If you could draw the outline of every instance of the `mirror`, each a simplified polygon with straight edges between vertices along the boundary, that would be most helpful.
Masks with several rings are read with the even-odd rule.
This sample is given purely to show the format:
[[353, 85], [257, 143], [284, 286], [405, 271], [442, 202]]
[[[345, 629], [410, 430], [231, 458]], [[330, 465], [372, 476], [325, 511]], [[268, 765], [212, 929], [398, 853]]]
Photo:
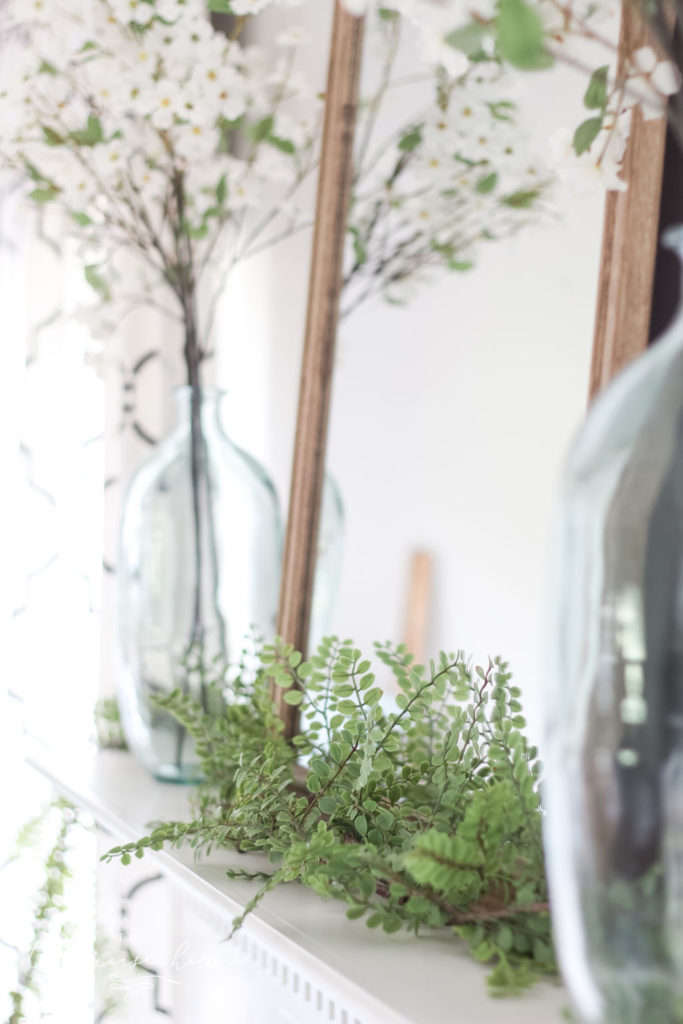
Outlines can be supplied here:
[[[543, 683], [546, 576], [558, 477], [563, 456], [586, 407], [599, 270], [604, 193], [579, 197], [564, 188], [537, 220], [511, 238], [478, 246], [475, 267], [465, 273], [436, 271], [419, 284], [403, 308], [375, 299], [343, 319], [338, 335], [327, 466], [339, 486], [345, 509], [344, 565], [331, 628], [369, 650], [374, 640], [406, 638], [412, 558], [419, 551], [429, 556], [423, 654], [460, 646], [478, 659], [499, 653], [508, 659], [532, 707]], [[241, 284], [251, 348], [261, 352], [268, 382], [267, 423], [260, 452], [284, 494], [288, 488], [304, 321], [310, 239], [302, 234], [242, 268]], [[539, 152], [546, 152], [559, 124], [574, 125], [580, 115], [582, 82], [571, 69], [559, 67], [523, 81], [519, 104]], [[400, 84], [391, 89], [375, 130], [379, 142], [413, 106], [417, 117], [429, 98], [429, 84], [419, 79], [414, 39], [404, 38], [393, 75]], [[324, 81], [323, 40], [328, 38], [330, 11], [310, 2], [297, 10], [316, 44], [300, 52], [316, 85]], [[362, 91], [365, 95], [379, 74], [378, 50], [370, 28], [365, 43]], [[292, 15], [275, 11], [266, 19], [268, 32], [276, 33]]]

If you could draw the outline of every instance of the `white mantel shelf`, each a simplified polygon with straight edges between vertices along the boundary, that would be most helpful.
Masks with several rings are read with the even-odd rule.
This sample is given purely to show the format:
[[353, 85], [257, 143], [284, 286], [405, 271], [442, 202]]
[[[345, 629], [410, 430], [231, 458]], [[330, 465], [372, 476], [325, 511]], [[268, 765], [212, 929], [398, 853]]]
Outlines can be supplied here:
[[[252, 958], [303, 997], [318, 1004], [297, 1018], [339, 1024], [562, 1024], [568, 996], [558, 985], [538, 984], [521, 997], [494, 999], [486, 992], [486, 971], [472, 960], [450, 933], [415, 937], [407, 933], [387, 935], [346, 919], [343, 903], [323, 900], [296, 882], [273, 891], [250, 917], [238, 937], [243, 947], [249, 942]], [[109, 751], [96, 754], [86, 763], [63, 767], [33, 758], [29, 762], [52, 782], [56, 789], [89, 814], [113, 836], [112, 846], [146, 835], [151, 821], [188, 819], [191, 789], [156, 782], [126, 753]], [[243, 866], [245, 859], [223, 852], [197, 863], [190, 850], [147, 852], [178, 887], [225, 918], [226, 928], [255, 891], [255, 883], [228, 879], [224, 871], [229, 862]]]

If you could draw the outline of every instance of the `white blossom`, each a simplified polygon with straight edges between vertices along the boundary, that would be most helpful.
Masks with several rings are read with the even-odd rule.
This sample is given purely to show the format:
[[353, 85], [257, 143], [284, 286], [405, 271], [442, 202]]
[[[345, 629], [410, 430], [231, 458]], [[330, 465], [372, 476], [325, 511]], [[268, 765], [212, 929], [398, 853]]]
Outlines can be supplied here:
[[660, 61], [650, 76], [650, 80], [654, 88], [661, 94], [665, 96], [675, 95], [681, 89], [681, 76], [675, 65], [670, 61]]
[[151, 122], [158, 130], [167, 131], [173, 128], [177, 119], [181, 119], [187, 115], [184, 90], [181, 84], [171, 79], [163, 78], [153, 82], [140, 94], [139, 109], [149, 116]]
[[[628, 184], [620, 177], [621, 161], [625, 136], [616, 133], [613, 146], [599, 156], [591, 152], [586, 152], [578, 156], [574, 153], [573, 142], [573, 133], [567, 129], [559, 129], [553, 135], [551, 142], [551, 160], [561, 180], [573, 195], [583, 197], [606, 190], [625, 191]], [[603, 136], [600, 140], [604, 147], [605, 140]]]
[[277, 35], [276, 40], [278, 45], [286, 48], [293, 47], [297, 47], [309, 43], [312, 38], [309, 32], [301, 26], [292, 26], [282, 31]]

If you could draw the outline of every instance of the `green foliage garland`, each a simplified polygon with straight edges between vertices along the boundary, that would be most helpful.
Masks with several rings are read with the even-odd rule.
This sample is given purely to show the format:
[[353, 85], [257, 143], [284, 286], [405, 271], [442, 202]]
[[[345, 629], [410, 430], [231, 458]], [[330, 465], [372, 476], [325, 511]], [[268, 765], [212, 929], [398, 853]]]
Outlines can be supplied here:
[[[63, 797], [55, 797], [53, 801], [35, 818], [25, 824], [20, 831], [16, 843], [18, 857], [22, 850], [36, 845], [40, 840], [44, 826], [49, 822], [54, 810], [57, 820], [57, 833], [45, 856], [42, 882], [35, 898], [33, 917], [31, 947], [19, 966], [16, 988], [9, 993], [12, 1011], [5, 1024], [17, 1024], [26, 1019], [25, 1002], [29, 992], [40, 997], [40, 967], [48, 939], [65, 912], [64, 892], [65, 884], [71, 876], [67, 863], [67, 859], [73, 832], [81, 825], [76, 809]], [[61, 923], [60, 936], [63, 941], [68, 938], [68, 923]]]
[[109, 697], [99, 699], [96, 705], [94, 716], [96, 735], [97, 749], [128, 749], [122, 729], [118, 702], [116, 698]]
[[[475, 959], [492, 964], [489, 981], [496, 992], [519, 992], [541, 974], [555, 972], [542, 849], [537, 752], [524, 738], [519, 689], [512, 686], [507, 664], [500, 659], [472, 670], [462, 654], [442, 654], [427, 668], [415, 665], [403, 646], [376, 645], [377, 658], [392, 670], [400, 691], [390, 712], [369, 662], [349, 641], [326, 638], [309, 662], [279, 639], [261, 651], [259, 668], [250, 682], [244, 670], [221, 717], [207, 717], [199, 704], [178, 691], [155, 702], [178, 718], [194, 739], [205, 779], [198, 796], [198, 814], [194, 822], [165, 822], [143, 839], [109, 850], [104, 859], [142, 857], [145, 850], [188, 843], [200, 855], [221, 847], [267, 853], [271, 871], [229, 870], [230, 877], [260, 878], [262, 886], [232, 927], [236, 929], [267, 893], [280, 883], [300, 881], [324, 897], [335, 897], [348, 903], [347, 916], [392, 933], [402, 928], [447, 927], [466, 940]], [[284, 740], [269, 688], [270, 679], [286, 690], [285, 701], [300, 706], [305, 730], [291, 745]], [[305, 760], [305, 774], [296, 762]]]
[[[56, 822], [56, 834], [44, 858], [41, 884], [34, 898], [30, 947], [18, 966], [16, 986], [10, 993], [11, 1013], [4, 1024], [17, 1024], [26, 1019], [25, 1006], [28, 994], [32, 993], [39, 1002], [42, 998], [40, 968], [49, 936], [55, 932], [60, 921], [59, 934], [64, 943], [69, 937], [69, 925], [66, 918], [67, 906], [64, 896], [65, 886], [71, 876], [67, 863], [68, 854], [73, 842], [74, 833], [80, 828], [87, 828], [75, 807], [63, 797], [55, 796], [36, 816], [23, 824], [16, 837], [14, 853], [10, 859], [14, 860], [30, 849], [40, 846], [45, 831], [55, 818]], [[98, 749], [127, 749], [121, 728], [118, 703], [115, 698], [102, 698], [96, 705], [94, 718]]]

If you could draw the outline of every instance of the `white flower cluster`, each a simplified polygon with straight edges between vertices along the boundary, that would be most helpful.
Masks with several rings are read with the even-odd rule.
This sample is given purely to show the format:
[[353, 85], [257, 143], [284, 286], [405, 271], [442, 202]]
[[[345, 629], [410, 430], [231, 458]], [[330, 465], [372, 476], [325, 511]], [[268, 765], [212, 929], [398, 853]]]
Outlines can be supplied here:
[[303, 175], [313, 146], [317, 101], [294, 65], [293, 39], [283, 38], [275, 55], [239, 43], [214, 30], [207, 17], [205, 0], [32, 0], [30, 18], [23, 0], [9, 8], [28, 43], [12, 47], [3, 66], [0, 100], [0, 159], [6, 166], [29, 170], [35, 201], [53, 199], [70, 211], [84, 233], [112, 250], [118, 245], [132, 245], [145, 254], [172, 285], [184, 244], [196, 272], [226, 225], [244, 229], [249, 217], [273, 206], [281, 211]]
[[665, 116], [669, 97], [680, 90], [681, 78], [674, 64], [659, 57], [650, 46], [641, 47], [618, 60], [616, 37], [620, 7], [619, 0], [538, 0], [537, 9], [541, 15], [549, 49], [558, 61], [596, 69], [591, 82], [599, 81], [599, 89], [588, 87], [586, 94], [586, 120], [576, 132], [560, 130], [553, 141], [555, 152], [552, 161], [560, 176], [571, 184], [573, 190], [580, 193], [592, 191], [596, 186], [612, 190], [624, 190], [628, 185], [621, 176], [624, 156], [631, 126], [633, 110], [638, 107], [646, 121]]
[[[560, 130], [552, 141], [549, 158], [561, 177], [570, 182], [574, 191], [585, 192], [600, 187], [610, 190], [624, 190], [627, 186], [621, 175], [633, 108], [638, 107], [646, 120], [665, 116], [669, 98], [681, 89], [681, 77], [674, 63], [659, 57], [651, 47], [641, 47], [625, 59], [617, 60], [616, 31], [622, 3], [618, 0], [529, 0], [528, 6], [539, 15], [547, 49], [558, 62], [581, 68], [598, 67], [600, 73], [607, 69], [604, 105], [591, 108], [590, 119], [595, 136], [585, 148], [576, 141], [574, 132]], [[491, 33], [482, 35], [481, 44], [488, 53], [493, 53], [496, 12], [495, 0], [473, 0], [466, 8], [460, 0], [388, 0], [390, 6], [400, 8], [412, 19], [423, 39], [423, 48], [438, 61], [442, 56], [448, 33], [475, 17], [477, 26], [487, 26]], [[344, 0], [360, 10], [359, 0]]]
[[[506, 237], [538, 216], [538, 209], [553, 177], [540, 160], [534, 157], [511, 96], [510, 78], [496, 61], [479, 61], [472, 65], [455, 87], [442, 93], [440, 104], [404, 134], [368, 170], [352, 208], [351, 217], [356, 274], [352, 298], [344, 305], [348, 311], [360, 298], [378, 291], [397, 301], [418, 271], [438, 264], [454, 270], [469, 270], [480, 242]], [[387, 233], [394, 240], [391, 248], [386, 245]]]
[[[67, 210], [84, 239], [99, 246], [97, 258], [88, 258], [88, 279], [103, 299], [117, 299], [118, 251], [133, 248], [153, 273], [140, 276], [140, 294], [152, 297], [156, 282], [175, 293], [183, 317], [210, 260], [219, 256], [223, 270], [311, 219], [297, 207], [301, 185], [316, 168], [320, 119], [319, 101], [295, 67], [296, 48], [306, 41], [306, 33], [292, 25], [277, 37], [275, 53], [239, 43], [214, 29], [207, 17], [206, 0], [10, 0], [8, 31], [19, 26], [24, 44], [9, 48], [0, 76], [0, 162], [29, 176], [33, 201], [54, 201]], [[419, 47], [435, 86], [433, 107], [410, 115], [392, 138], [376, 141], [376, 114], [391, 78], [391, 59], [379, 94], [361, 106], [360, 144], [349, 228], [346, 310], [373, 293], [391, 296], [430, 266], [465, 269], [479, 240], [502, 237], [529, 221], [550, 177], [529, 154], [511, 101], [512, 84], [484, 38], [475, 62], [445, 39], [456, 9], [453, 0], [371, 0], [382, 8], [375, 22], [384, 41], [403, 21], [420, 26]], [[236, 16], [258, 13], [272, 1], [292, 6], [299, 0], [230, 0]]]

